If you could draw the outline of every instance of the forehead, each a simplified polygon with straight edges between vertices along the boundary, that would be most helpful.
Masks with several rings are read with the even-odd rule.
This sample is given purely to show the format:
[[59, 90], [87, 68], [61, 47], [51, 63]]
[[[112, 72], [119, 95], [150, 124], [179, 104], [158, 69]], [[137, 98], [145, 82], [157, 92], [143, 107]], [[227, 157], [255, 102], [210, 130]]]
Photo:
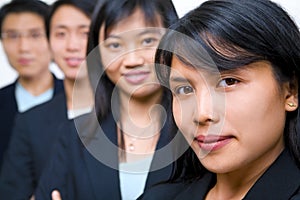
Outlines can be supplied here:
[[183, 63], [180, 59], [175, 56], [173, 56], [171, 64], [170, 75], [170, 79], [168, 80], [172, 83], [173, 82], [183, 82], [194, 81], [196, 82], [203, 76], [201, 70], [197, 69], [196, 68]]
[[143, 28], [146, 27], [163, 27], [162, 21], [160, 16], [158, 14], [156, 15], [155, 24], [152, 23], [152, 24], [147, 20], [143, 11], [139, 8], [136, 8], [132, 14], [117, 22], [117, 23], [110, 27], [105, 27], [108, 34], [119, 34], [126, 31]]
[[89, 26], [90, 22], [90, 18], [83, 13], [82, 11], [75, 7], [71, 5], [62, 5], [56, 10], [51, 19], [51, 24], [49, 25], [53, 28], [62, 26], [67, 27], [68, 27]]
[[220, 74], [220, 70], [218, 70], [217, 66], [213, 65], [208, 65], [203, 62], [199, 60], [198, 61], [198, 62], [193, 61], [193, 62], [188, 61], [189, 64], [186, 63], [180, 59], [174, 54], [171, 61], [171, 74], [176, 72], [177, 76], [179, 72], [179, 74], [190, 76], [199, 76], [200, 74], [205, 76], [212, 75], [214, 76]]
[[25, 29], [45, 28], [43, 27], [45, 26], [43, 17], [35, 13], [29, 12], [22, 12], [18, 13], [11, 13], [6, 16], [4, 20], [2, 25], [2, 29], [18, 29], [20, 28], [24, 30]]

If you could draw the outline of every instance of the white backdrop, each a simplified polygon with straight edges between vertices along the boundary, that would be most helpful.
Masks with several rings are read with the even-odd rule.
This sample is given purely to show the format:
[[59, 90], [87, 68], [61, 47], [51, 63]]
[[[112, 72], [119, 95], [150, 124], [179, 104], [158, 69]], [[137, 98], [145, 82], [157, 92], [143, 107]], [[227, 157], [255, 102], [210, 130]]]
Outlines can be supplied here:
[[[8, 62], [2, 48], [2, 45], [0, 45], [0, 88], [12, 82], [16, 79], [17, 75], [15, 71], [11, 68]], [[273, 0], [273, 1], [278, 3], [284, 7], [287, 11], [294, 19], [298, 25], [299, 28], [300, 26], [300, 4], [298, 0]], [[206, 0], [173, 0], [174, 3], [179, 15], [180, 16], [184, 15], [186, 12], [196, 7]], [[64, 76], [62, 74], [55, 64], [51, 64], [50, 68], [54, 73], [60, 77]], [[1, 6], [11, 0], [0, 0], [0, 6]], [[55, 0], [43, 0], [46, 2], [50, 4]]]

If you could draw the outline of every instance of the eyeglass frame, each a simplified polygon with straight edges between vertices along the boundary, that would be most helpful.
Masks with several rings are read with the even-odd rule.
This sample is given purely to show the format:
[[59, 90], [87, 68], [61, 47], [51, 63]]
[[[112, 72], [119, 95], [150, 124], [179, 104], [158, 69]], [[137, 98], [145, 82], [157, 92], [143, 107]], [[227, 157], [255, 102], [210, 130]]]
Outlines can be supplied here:
[[30, 40], [33, 41], [38, 41], [46, 36], [46, 33], [44, 31], [38, 30], [30, 30], [32, 31], [25, 32], [11, 31], [7, 31], [1, 32], [1, 38], [3, 41], [16, 42], [20, 40], [21, 38], [25, 38]]

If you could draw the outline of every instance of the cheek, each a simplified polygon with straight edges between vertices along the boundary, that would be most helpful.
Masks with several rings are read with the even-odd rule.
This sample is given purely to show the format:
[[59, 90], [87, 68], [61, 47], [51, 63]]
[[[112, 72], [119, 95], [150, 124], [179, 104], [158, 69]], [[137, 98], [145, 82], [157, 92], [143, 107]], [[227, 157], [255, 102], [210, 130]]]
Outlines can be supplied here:
[[50, 54], [50, 49], [49, 45], [45, 42], [44, 44], [40, 46], [41, 47], [36, 50], [39, 52], [45, 52], [45, 54]]
[[193, 108], [193, 107], [190, 100], [179, 101], [176, 97], [174, 97], [173, 102], [173, 112], [175, 121], [180, 131], [181, 131], [188, 141], [189, 141], [192, 136], [193, 139], [196, 130], [193, 122], [194, 110], [197, 108]]
[[175, 122], [179, 129], [182, 133], [188, 143], [191, 144], [193, 140], [194, 136], [196, 132], [196, 128], [194, 125], [193, 121], [194, 111], [191, 110], [188, 101], [184, 101], [182, 102], [175, 99], [175, 97], [174, 96], [173, 103], [173, 110], [174, 118]]
[[53, 42], [52, 44], [51, 42], [51, 48], [52, 54], [53, 56], [58, 58], [63, 56], [63, 54], [64, 46], [62, 42], [61, 43], [57, 42]]
[[[278, 94], [271, 90], [267, 92], [262, 90], [260, 91], [256, 86], [255, 91], [247, 90], [247, 93], [236, 96], [227, 100], [226, 112], [227, 114], [226, 118], [228, 123], [230, 123], [232, 127], [240, 133], [240, 138], [248, 144], [257, 148], [265, 146], [273, 142], [278, 139], [282, 133], [284, 126], [285, 117], [284, 102]], [[257, 95], [258, 92], [261, 95]], [[237, 98], [240, 101], [236, 101]]]
[[149, 48], [151, 49], [145, 50], [145, 52], [141, 55], [143, 55], [147, 63], [154, 63], [155, 59], [154, 60], [156, 49]]
[[120, 64], [116, 62], [109, 64], [109, 66], [105, 66], [104, 64], [105, 70], [105, 72], [109, 79], [115, 84], [119, 81], [120, 77], [119, 74], [119, 70], [118, 72], [120, 65]]
[[11, 45], [5, 44], [7, 45], [3, 45], [4, 51], [7, 56], [7, 57], [11, 62], [12, 60], [13, 59], [17, 59], [18, 55], [18, 52], [17, 47], [13, 46], [15, 45]]
[[173, 97], [173, 113], [175, 121], [179, 129], [183, 128], [182, 127], [182, 110], [180, 104], [178, 100], [176, 100], [176, 97]]

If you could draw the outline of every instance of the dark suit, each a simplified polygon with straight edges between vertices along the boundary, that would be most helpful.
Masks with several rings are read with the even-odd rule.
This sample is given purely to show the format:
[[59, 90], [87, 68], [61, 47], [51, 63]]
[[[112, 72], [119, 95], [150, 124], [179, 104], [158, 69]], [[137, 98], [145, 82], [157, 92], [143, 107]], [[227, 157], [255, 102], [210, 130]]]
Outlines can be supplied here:
[[[284, 150], [281, 154], [273, 164], [269, 168], [256, 182], [248, 192], [242, 200], [300, 200], [300, 169], [296, 165], [291, 156], [287, 150]], [[215, 177], [212, 173], [207, 173], [204, 177], [198, 180], [191, 183], [185, 183], [164, 184], [154, 187], [146, 192], [146, 193], [138, 199], [142, 200], [187, 200], [185, 199], [193, 200], [197, 200], [204, 199], [209, 190], [213, 187], [215, 181]]]
[[66, 100], [64, 92], [60, 93], [62, 94], [57, 95], [50, 101], [34, 108], [26, 112], [17, 115], [15, 126], [13, 130], [11, 139], [3, 165], [0, 176], [0, 199], [28, 199], [33, 193], [37, 185], [38, 180], [47, 161], [52, 148], [52, 146], [57, 139], [60, 133], [59, 130], [62, 125], [68, 121], [67, 115]]
[[[18, 112], [17, 104], [15, 96], [15, 89], [17, 81], [14, 82], [14, 83], [7, 86], [1, 89], [0, 90], [0, 169], [3, 161], [3, 157], [8, 145], [11, 135], [12, 129], [14, 125], [15, 117]], [[54, 78], [54, 96], [59, 93], [63, 92], [63, 84], [61, 80], [59, 80], [53, 76]]]
[[[95, 118], [91, 114], [79, 117], [83, 120], [75, 121], [77, 127], [71, 122], [64, 132], [68, 134], [63, 135], [55, 148], [56, 152], [53, 156], [50, 163], [43, 173], [37, 191], [35, 195], [37, 200], [46, 199], [50, 199], [50, 194], [54, 189], [58, 189], [61, 193], [62, 199], [67, 200], [84, 199], [121, 199], [118, 165], [117, 131], [115, 121], [111, 115], [106, 118], [100, 125]], [[150, 171], [148, 175], [145, 188], [148, 188], [155, 183], [169, 179], [172, 169], [172, 154], [171, 147], [165, 149], [165, 145], [169, 143], [173, 138], [173, 134], [167, 131], [166, 126], [162, 130], [156, 149], [164, 150], [163, 153], [156, 153], [152, 161]], [[171, 162], [163, 163], [168, 160]]]

